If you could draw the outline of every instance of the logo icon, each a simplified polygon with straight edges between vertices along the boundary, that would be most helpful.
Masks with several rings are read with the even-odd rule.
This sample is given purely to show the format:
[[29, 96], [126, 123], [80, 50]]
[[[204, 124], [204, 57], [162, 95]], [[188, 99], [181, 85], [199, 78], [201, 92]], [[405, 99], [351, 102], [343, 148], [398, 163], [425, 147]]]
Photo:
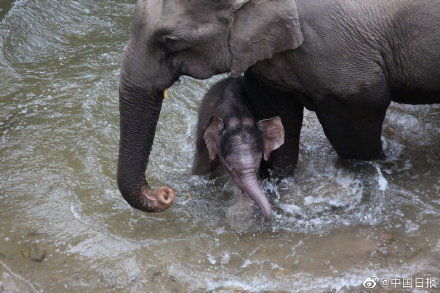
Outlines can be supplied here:
[[375, 288], [378, 281], [378, 278], [376, 277], [372, 277], [374, 278], [368, 278], [363, 282], [363, 286], [366, 288], [370, 289]]

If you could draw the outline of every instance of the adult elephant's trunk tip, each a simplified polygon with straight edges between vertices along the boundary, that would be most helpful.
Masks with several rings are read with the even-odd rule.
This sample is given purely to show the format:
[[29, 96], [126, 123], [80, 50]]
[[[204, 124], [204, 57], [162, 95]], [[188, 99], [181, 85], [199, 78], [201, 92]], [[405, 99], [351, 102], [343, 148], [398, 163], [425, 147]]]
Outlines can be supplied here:
[[175, 199], [176, 198], [176, 194], [173, 189], [169, 188], [170, 187], [163, 186], [156, 190], [153, 190], [149, 187], [144, 186], [142, 189], [141, 196], [142, 206], [146, 208], [144, 211], [153, 212], [160, 212], [165, 210], [169, 208]]
[[126, 177], [122, 176], [120, 177], [119, 175], [125, 173], [119, 168], [118, 176], [118, 187], [123, 197], [130, 206], [134, 208], [142, 211], [151, 213], [160, 212], [164, 211], [169, 208], [175, 199], [176, 198], [176, 194], [174, 190], [168, 187], [163, 186], [155, 190], [150, 187], [145, 179], [141, 185], [136, 184], [131, 181], [125, 181]]

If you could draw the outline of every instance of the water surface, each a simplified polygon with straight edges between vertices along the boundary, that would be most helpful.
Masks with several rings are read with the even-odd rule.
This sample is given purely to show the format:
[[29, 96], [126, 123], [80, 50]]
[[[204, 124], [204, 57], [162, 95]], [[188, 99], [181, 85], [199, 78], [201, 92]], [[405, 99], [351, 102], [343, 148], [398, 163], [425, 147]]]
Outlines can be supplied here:
[[[196, 112], [203, 94], [219, 76], [205, 82], [184, 77], [176, 83], [164, 104], [150, 161], [148, 179], [153, 186], [170, 185], [180, 194], [172, 208], [161, 214], [148, 215], [130, 208], [119, 194], [115, 180], [118, 138], [118, 106], [117, 87], [122, 52], [129, 36], [133, 3], [127, 0], [15, 1], [2, 1], [0, 15], [0, 158], [1, 162], [0, 215], [0, 291], [97, 291], [114, 290], [123, 292], [216, 290], [231, 291], [237, 289], [323, 292], [330, 289], [356, 291], [367, 277], [440, 277], [440, 181], [440, 106], [413, 106], [392, 104], [387, 116], [382, 136], [388, 160], [362, 163], [340, 161], [326, 139], [314, 113], [306, 112], [301, 141], [301, 153], [295, 176], [275, 185], [269, 182], [262, 183], [274, 206], [275, 220], [272, 226], [260, 225], [257, 220], [242, 215], [234, 197], [234, 187], [222, 172], [206, 177], [191, 176], [188, 172], [193, 154]], [[42, 262], [33, 262], [23, 257], [20, 251], [24, 243], [35, 243], [47, 253]]]

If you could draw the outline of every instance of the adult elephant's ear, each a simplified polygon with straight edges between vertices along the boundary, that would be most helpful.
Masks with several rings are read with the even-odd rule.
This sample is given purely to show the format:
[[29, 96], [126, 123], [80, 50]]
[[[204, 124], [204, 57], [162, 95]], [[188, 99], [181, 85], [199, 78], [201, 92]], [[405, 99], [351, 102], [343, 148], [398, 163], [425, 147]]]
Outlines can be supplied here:
[[243, 0], [235, 0], [243, 5], [235, 12], [229, 44], [232, 55], [231, 73], [233, 77], [237, 77], [251, 66], [259, 61], [271, 58], [275, 54], [290, 49], [294, 49], [300, 46], [303, 41], [303, 36], [300, 27], [297, 8], [295, 0], [250, 0], [243, 4]]

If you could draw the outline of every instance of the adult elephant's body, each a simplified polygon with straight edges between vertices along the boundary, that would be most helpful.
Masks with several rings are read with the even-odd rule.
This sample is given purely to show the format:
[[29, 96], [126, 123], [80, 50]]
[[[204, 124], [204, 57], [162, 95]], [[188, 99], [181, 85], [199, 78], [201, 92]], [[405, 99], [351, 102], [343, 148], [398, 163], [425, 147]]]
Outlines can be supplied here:
[[231, 72], [234, 77], [244, 72], [249, 95], [259, 120], [280, 114], [286, 131], [285, 144], [271, 155], [267, 167], [275, 169], [275, 176], [286, 176], [292, 172], [297, 159], [299, 134], [302, 120], [303, 106], [316, 112], [327, 136], [339, 155], [346, 158], [371, 159], [381, 156], [380, 134], [385, 113], [391, 100], [414, 104], [440, 102], [440, 0], [325, 0], [231, 0], [145, 0], [139, 0], [136, 8], [133, 34], [125, 54], [120, 88], [121, 137], [118, 172], [118, 184], [123, 195], [132, 206], [145, 211], [160, 211], [166, 209], [174, 198], [174, 192], [166, 187], [154, 192], [148, 185], [144, 175], [154, 136], [162, 99], [161, 92], [172, 84], [181, 75], [189, 75], [196, 78], [207, 78], [218, 73]]
[[[280, 94], [271, 89], [274, 87], [291, 94], [292, 98], [298, 101], [301, 105], [291, 105], [288, 110], [276, 106], [276, 110], [284, 111], [283, 120], [293, 118], [288, 113], [299, 113], [302, 106], [316, 112], [327, 137], [330, 141], [340, 157], [366, 160], [380, 157], [382, 151], [380, 139], [383, 119], [390, 101], [415, 104], [440, 103], [440, 1], [405, 1], [397, 0], [379, 1], [375, 0], [363, 1], [344, 0], [316, 1], [297, 1], [304, 42], [299, 48], [278, 53], [270, 59], [259, 62], [247, 71], [248, 90], [252, 92], [254, 105], [260, 114], [256, 119], [263, 119], [267, 116], [272, 117], [273, 113], [266, 113], [268, 105], [260, 100], [272, 100]], [[270, 166], [280, 174], [292, 173], [293, 165], [285, 162], [296, 162], [298, 152], [286, 152], [282, 160], [277, 160], [276, 153]], [[290, 123], [290, 137], [297, 143], [302, 121], [297, 119], [295, 124]], [[279, 151], [289, 146], [287, 142]]]

